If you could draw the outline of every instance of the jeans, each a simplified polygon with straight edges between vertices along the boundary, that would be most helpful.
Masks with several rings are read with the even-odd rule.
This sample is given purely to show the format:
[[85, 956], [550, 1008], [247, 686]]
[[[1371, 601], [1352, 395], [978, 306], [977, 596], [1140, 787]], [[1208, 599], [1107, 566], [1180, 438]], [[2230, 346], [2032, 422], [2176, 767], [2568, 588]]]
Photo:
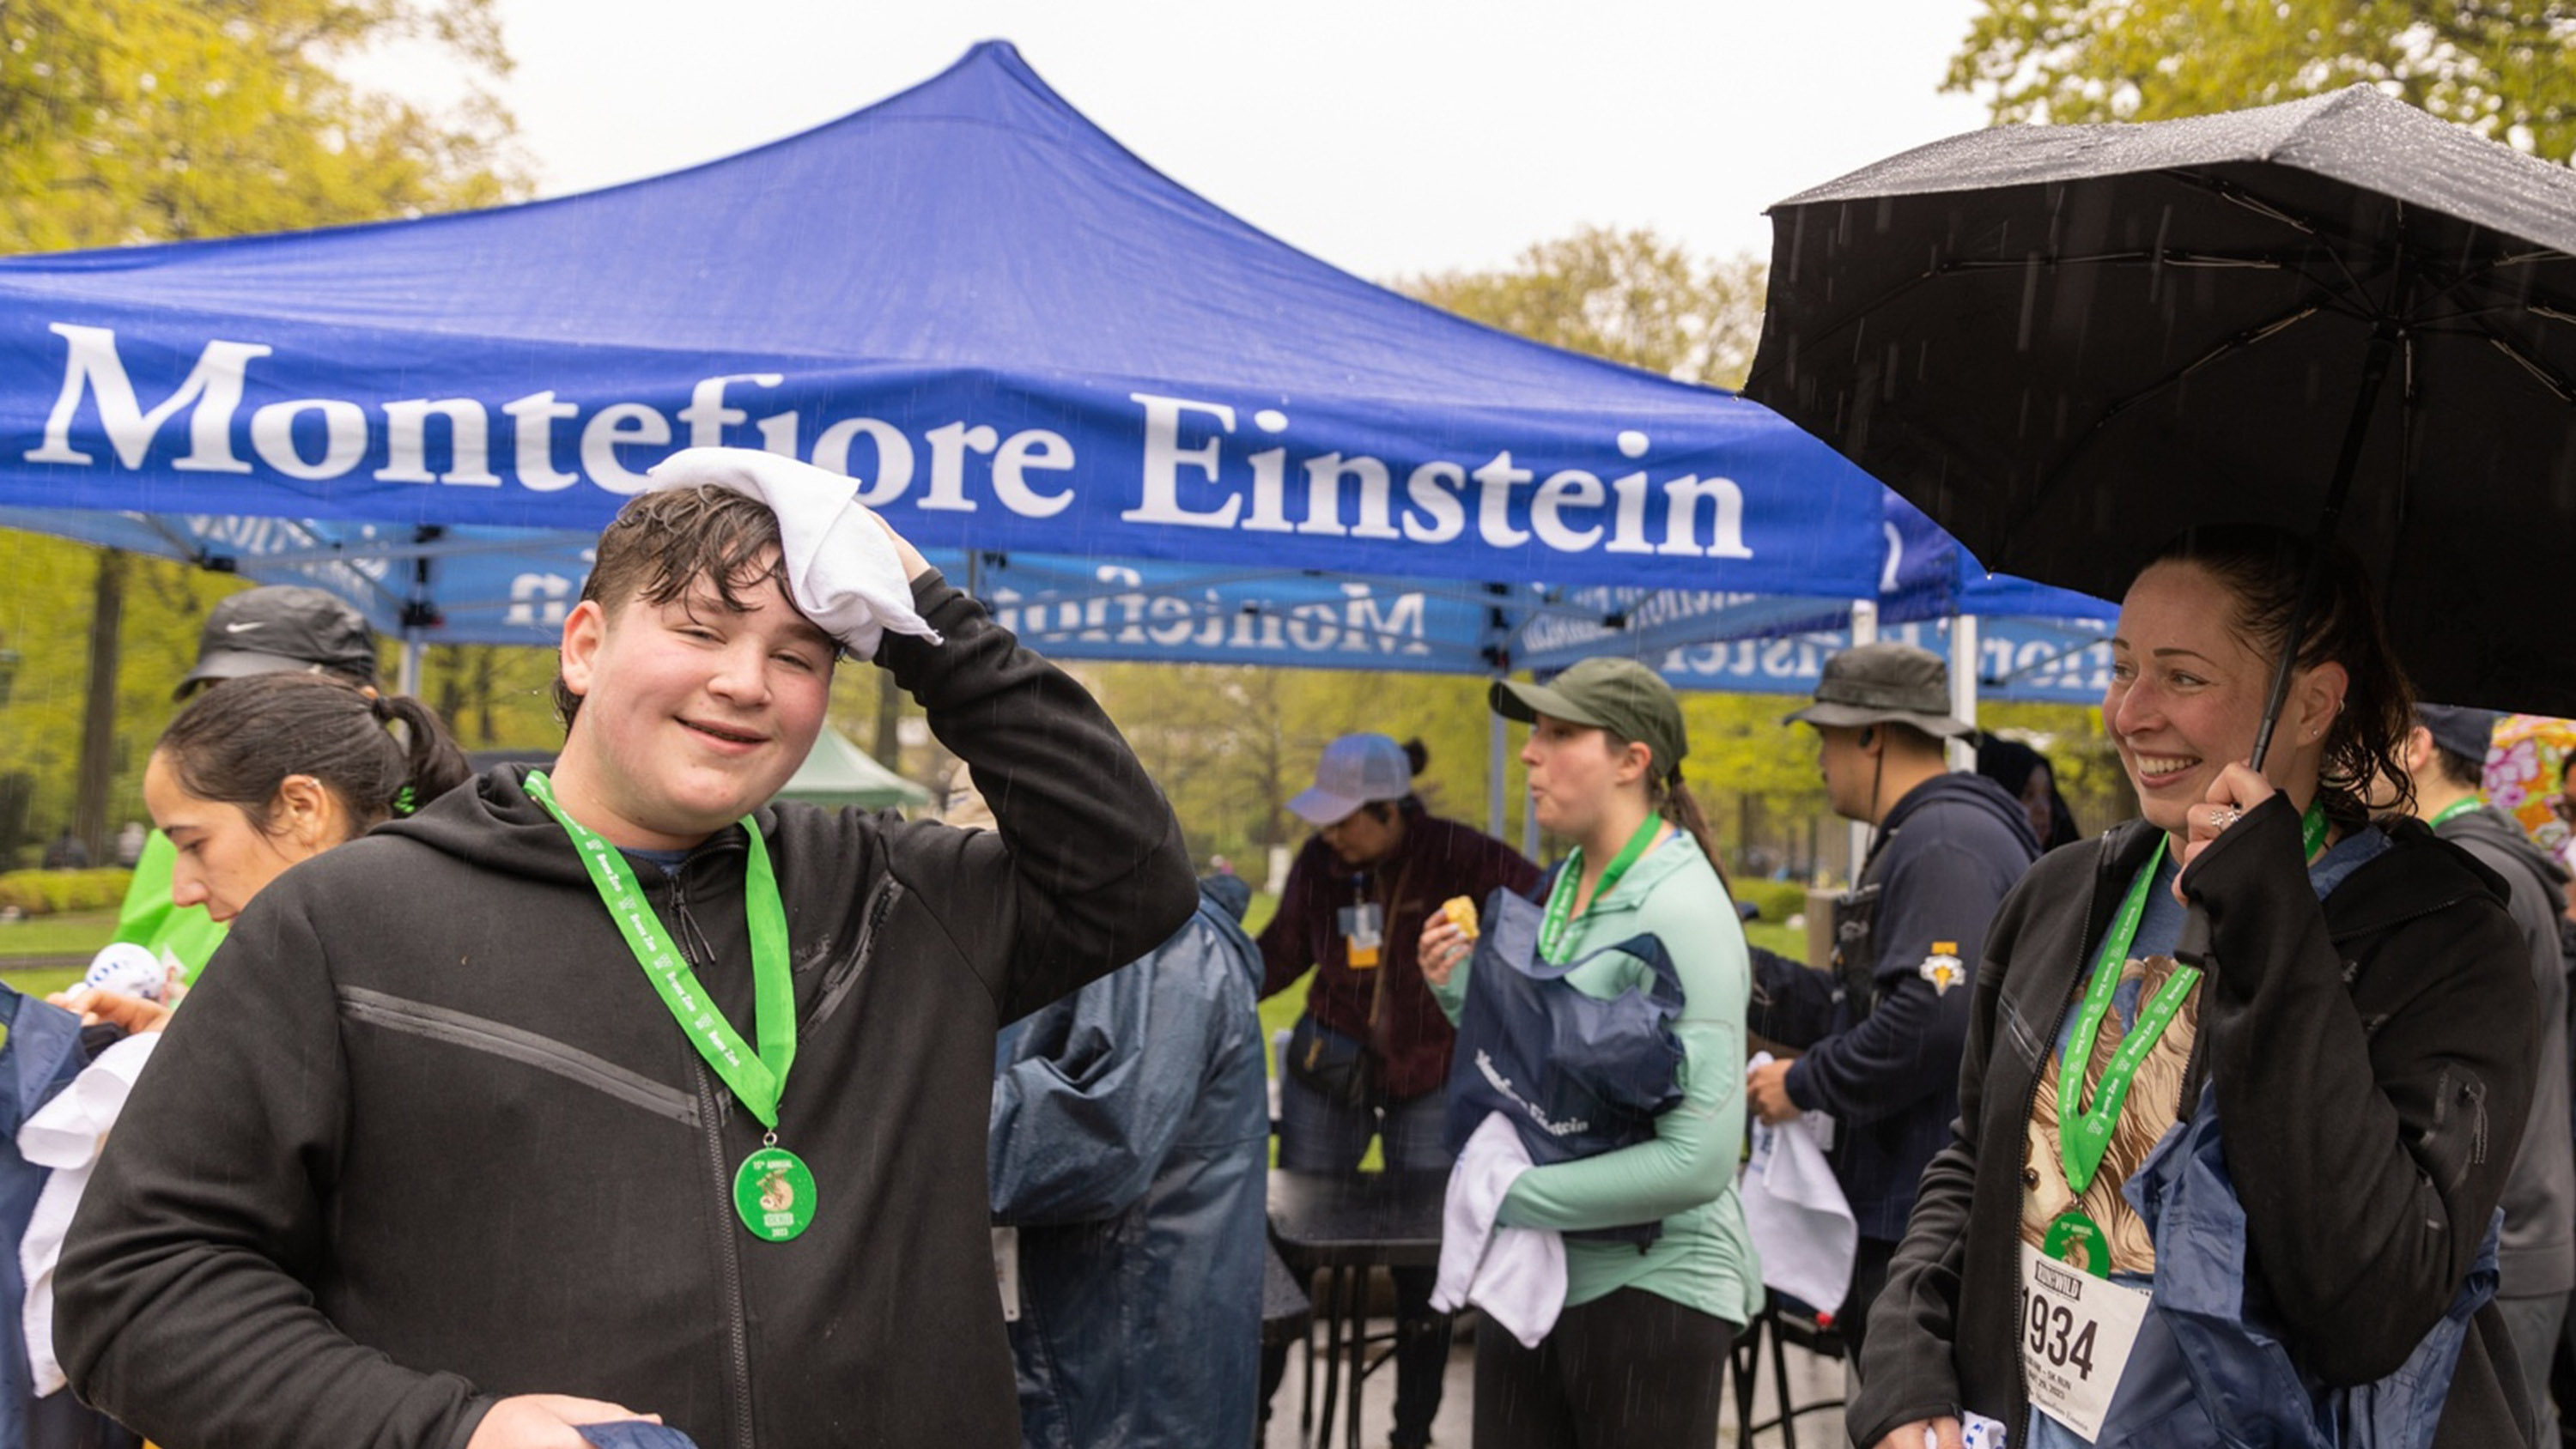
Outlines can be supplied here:
[[[1291, 1077], [1281, 1083], [1280, 1167], [1296, 1171], [1356, 1172], [1372, 1138], [1381, 1140], [1384, 1165], [1390, 1170], [1446, 1170], [1455, 1159], [1441, 1146], [1447, 1096], [1443, 1090], [1398, 1102], [1377, 1102], [1357, 1107], [1342, 1107]], [[1392, 1443], [1399, 1446], [1425, 1445], [1439, 1407], [1451, 1339], [1451, 1318], [1428, 1308], [1437, 1273], [1433, 1268], [1390, 1269], [1394, 1284], [1397, 1318]], [[1267, 1353], [1263, 1379], [1265, 1409], [1285, 1367], [1285, 1347]]]

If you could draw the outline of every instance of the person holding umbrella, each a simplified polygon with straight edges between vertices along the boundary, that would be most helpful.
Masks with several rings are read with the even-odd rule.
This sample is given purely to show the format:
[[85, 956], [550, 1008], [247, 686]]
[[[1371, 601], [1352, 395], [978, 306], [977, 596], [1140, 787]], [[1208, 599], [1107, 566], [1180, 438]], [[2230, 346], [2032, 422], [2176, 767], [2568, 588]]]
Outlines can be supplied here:
[[[2103, 714], [2144, 816], [2038, 863], [1999, 911], [1978, 973], [1954, 1141], [1933, 1159], [1871, 1322], [1850, 1430], [1863, 1446], [1955, 1449], [1964, 1415], [2001, 1420], [2015, 1446], [2214, 1443], [2259, 1411], [2295, 1436], [2311, 1403], [2358, 1420], [2405, 1397], [2389, 1376], [2412, 1370], [2416, 1425], [2439, 1447], [2528, 1443], [2530, 1418], [2492, 1294], [2495, 1216], [2534, 1086], [2539, 1040], [2529, 961], [2494, 876], [2411, 820], [2372, 824], [2362, 793], [2374, 777], [2402, 783], [2412, 703], [2358, 566], [2345, 555], [2312, 572], [2312, 546], [2276, 529], [2230, 527], [2195, 530], [2163, 548], [2125, 593]], [[2211, 1160], [2238, 1224], [2233, 1260], [2212, 1237], [2153, 1231]], [[2294, 664], [2264, 771], [2249, 769], [2276, 659]], [[2206, 1325], [2181, 1314], [2225, 1295], [2247, 1328], [2212, 1361]], [[2325, 581], [2295, 640], [2287, 636], [2301, 579]], [[2208, 949], [2184, 941], [2186, 901], [2207, 913]], [[2230, 1399], [2206, 1403], [2200, 1388], [2213, 1361]]]

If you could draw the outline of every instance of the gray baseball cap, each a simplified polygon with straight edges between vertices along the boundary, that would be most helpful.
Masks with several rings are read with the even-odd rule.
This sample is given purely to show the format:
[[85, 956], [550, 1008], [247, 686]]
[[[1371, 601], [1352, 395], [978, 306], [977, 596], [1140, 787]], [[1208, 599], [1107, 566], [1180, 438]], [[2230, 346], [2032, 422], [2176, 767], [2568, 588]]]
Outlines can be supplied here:
[[1605, 656], [1581, 660], [1543, 685], [1497, 680], [1491, 687], [1488, 698], [1495, 712], [1515, 721], [1534, 722], [1539, 715], [1609, 731], [1620, 739], [1645, 743], [1650, 749], [1654, 769], [1666, 780], [1677, 776], [1687, 749], [1686, 730], [1674, 691], [1654, 670], [1635, 660]]
[[218, 601], [208, 613], [195, 666], [178, 684], [172, 697], [182, 700], [200, 686], [223, 680], [274, 672], [328, 672], [373, 688], [377, 683], [376, 636], [357, 610], [330, 593], [309, 587], [274, 585], [252, 588]]
[[1366, 803], [1400, 800], [1413, 793], [1411, 763], [1403, 746], [1384, 734], [1364, 733], [1341, 736], [1330, 743], [1319, 758], [1315, 785], [1287, 802], [1287, 809], [1316, 826], [1330, 826], [1346, 818]]
[[1974, 734], [1974, 727], [1951, 716], [1948, 669], [1940, 656], [1916, 646], [1881, 641], [1840, 651], [1825, 662], [1812, 705], [1785, 717], [1784, 723], [1803, 722], [1818, 726], [1853, 727], [1892, 722], [1906, 724], [1940, 739]]

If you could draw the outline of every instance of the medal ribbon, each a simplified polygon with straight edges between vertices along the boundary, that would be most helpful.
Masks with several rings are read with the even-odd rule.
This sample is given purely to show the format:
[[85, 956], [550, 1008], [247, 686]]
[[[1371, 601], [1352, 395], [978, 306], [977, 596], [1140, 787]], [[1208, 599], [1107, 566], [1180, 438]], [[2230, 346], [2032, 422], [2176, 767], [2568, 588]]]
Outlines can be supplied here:
[[[2200, 969], [2179, 964], [2160, 990], [2141, 1008], [2136, 1021], [2101, 1074], [2089, 1109], [2083, 1102], [2084, 1079], [2098, 1029], [2109, 1012], [2156, 877], [2167, 850], [2168, 838], [2160, 838], [2153, 855], [2134, 879], [2095, 962], [2086, 995], [2059, 1066], [2058, 1091], [2061, 1164], [2070, 1190], [2079, 1196], [2087, 1190], [2099, 1168], [2135, 1074], [2202, 977]], [[2302, 820], [2303, 841], [2310, 858], [2324, 842], [2328, 825], [2320, 804], [2312, 803]]]
[[2486, 803], [2482, 796], [2473, 794], [2455, 802], [2436, 813], [2427, 823], [2429, 828], [2438, 831], [2441, 826], [2453, 819], [2482, 807]]
[[[1539, 942], [1540, 957], [1553, 964], [1561, 964], [1560, 952], [1573, 918], [1572, 902], [1578, 889], [1582, 863], [1579, 846], [1568, 857], [1552, 888], [1542, 921]], [[1595, 903], [1609, 894], [1626, 872], [1642, 857], [1660, 835], [1665, 823], [1661, 817], [1651, 813], [1604, 869], [1591, 899]]]
[[682, 952], [653, 910], [630, 865], [614, 846], [567, 815], [556, 801], [546, 773], [532, 770], [524, 781], [527, 793], [552, 815], [570, 837], [602, 901], [650, 981], [699, 1054], [764, 1126], [775, 1132], [780, 1100], [797, 1045], [785, 912], [765, 843], [749, 816], [742, 821], [750, 842], [745, 891], [755, 989], [755, 1028], [760, 1044], [757, 1050], [743, 1040], [708, 997]]

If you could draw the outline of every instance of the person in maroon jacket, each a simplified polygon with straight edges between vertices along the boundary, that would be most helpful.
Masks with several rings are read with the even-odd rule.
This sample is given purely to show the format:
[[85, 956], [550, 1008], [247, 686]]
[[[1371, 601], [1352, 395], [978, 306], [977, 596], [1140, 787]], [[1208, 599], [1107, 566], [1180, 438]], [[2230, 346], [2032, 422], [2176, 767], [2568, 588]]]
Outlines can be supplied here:
[[[1356, 1171], [1372, 1137], [1381, 1140], [1388, 1169], [1446, 1170], [1452, 1162], [1441, 1141], [1453, 1030], [1423, 979], [1415, 952], [1426, 919], [1454, 895], [1482, 901], [1497, 887], [1527, 892], [1538, 880], [1538, 869], [1505, 844], [1463, 825], [1429, 815], [1411, 784], [1428, 759], [1419, 741], [1401, 745], [1384, 734], [1351, 734], [1331, 742], [1319, 761], [1315, 786], [1290, 800], [1288, 809], [1319, 828], [1292, 864], [1277, 912], [1258, 938], [1265, 964], [1264, 998], [1286, 989], [1313, 968], [1308, 1000], [1282, 1064], [1279, 1166], [1297, 1171]], [[1449, 1338], [1448, 1320], [1428, 1307], [1435, 1274], [1427, 1269], [1394, 1271], [1398, 1316], [1397, 1381], [1391, 1442], [1398, 1449], [1425, 1444], [1438, 1407]], [[1265, 1363], [1265, 1402], [1285, 1362]]]

